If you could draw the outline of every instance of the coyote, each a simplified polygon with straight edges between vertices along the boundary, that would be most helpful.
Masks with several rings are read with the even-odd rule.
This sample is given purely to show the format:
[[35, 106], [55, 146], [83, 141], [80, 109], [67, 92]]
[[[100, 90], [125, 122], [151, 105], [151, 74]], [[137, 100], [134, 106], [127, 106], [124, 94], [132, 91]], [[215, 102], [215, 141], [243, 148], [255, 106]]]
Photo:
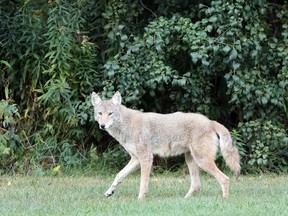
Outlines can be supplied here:
[[110, 100], [103, 100], [93, 91], [91, 99], [94, 109], [94, 118], [98, 122], [101, 129], [105, 130], [121, 144], [127, 151], [131, 157], [130, 161], [117, 175], [109, 189], [105, 192], [105, 196], [109, 197], [113, 194], [116, 188], [126, 176], [140, 167], [141, 171], [140, 187], [138, 199], [143, 199], [148, 191], [148, 182], [153, 160], [153, 155], [158, 155], [164, 157], [185, 154], [185, 160], [188, 166], [191, 180], [191, 185], [189, 190], [185, 197], [188, 198], [200, 189], [201, 183], [199, 177], [199, 167], [216, 178], [222, 187], [223, 197], [229, 196], [229, 178], [218, 169], [214, 161], [218, 147], [220, 147], [223, 156], [227, 164], [237, 177], [240, 173], [240, 159], [237, 148], [233, 143], [229, 132], [224, 126], [217, 122], [210, 120], [203, 115], [194, 113], [187, 113], [177, 112], [169, 114], [148, 113], [142, 112], [128, 108], [121, 104], [122, 99], [120, 93], [116, 92]]

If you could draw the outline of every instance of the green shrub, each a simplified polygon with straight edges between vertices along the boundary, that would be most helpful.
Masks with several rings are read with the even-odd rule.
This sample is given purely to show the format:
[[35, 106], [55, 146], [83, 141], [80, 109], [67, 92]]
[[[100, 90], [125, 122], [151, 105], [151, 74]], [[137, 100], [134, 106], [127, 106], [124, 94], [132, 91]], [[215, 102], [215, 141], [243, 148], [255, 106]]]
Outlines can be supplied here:
[[265, 120], [259, 119], [260, 120], [250, 121], [246, 123], [240, 123], [238, 127], [242, 139], [246, 146], [247, 154], [245, 158], [243, 158], [245, 162], [245, 169], [249, 172], [257, 172], [261, 171], [264, 172], [268, 171], [275, 172], [287, 172], [288, 158], [288, 137], [286, 131], [278, 125], [269, 120]]
[[0, 174], [4, 173], [3, 172], [12, 168], [14, 162], [20, 159], [23, 152], [24, 151], [20, 143], [20, 140], [16, 130], [16, 125], [20, 115], [16, 106], [16, 104], [12, 104], [12, 103], [6, 100], [1, 100], [0, 103], [0, 162], [1, 160], [0, 167]]

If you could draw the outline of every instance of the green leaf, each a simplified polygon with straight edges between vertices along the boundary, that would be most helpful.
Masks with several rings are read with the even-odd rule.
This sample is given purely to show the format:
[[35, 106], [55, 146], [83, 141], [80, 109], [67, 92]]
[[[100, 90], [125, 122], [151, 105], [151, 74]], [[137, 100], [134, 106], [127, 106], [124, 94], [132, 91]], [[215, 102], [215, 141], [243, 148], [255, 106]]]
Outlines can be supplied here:
[[239, 69], [240, 65], [240, 64], [234, 61], [233, 60], [232, 66], [234, 70], [235, 70]]
[[269, 102], [268, 101], [266, 97], [262, 97], [262, 99], [261, 100], [263, 105], [265, 105]]
[[210, 32], [214, 29], [213, 28], [211, 25], [208, 25], [206, 28], [207, 31]]
[[213, 23], [217, 21], [218, 20], [217, 16], [213, 16], [209, 18], [209, 22], [212, 22]]
[[114, 70], [118, 70], [120, 68], [118, 64], [115, 64], [113, 61], [112, 66], [113, 71]]
[[203, 60], [201, 61], [203, 65], [208, 66], [209, 66], [210, 63], [205, 59], [201, 59]]
[[240, 78], [238, 77], [240, 76], [234, 75], [232, 77], [235, 82], [239, 82]]
[[8, 68], [12, 70], [12, 68], [10, 64], [8, 62], [4, 60], [0, 60], [0, 63], [3, 64]]
[[178, 82], [180, 86], [185, 86], [186, 82], [186, 79], [180, 79]]
[[113, 75], [114, 77], [115, 71], [111, 69], [112, 70], [110, 70], [107, 72], [108, 76], [112, 77]]
[[6, 148], [3, 149], [2, 154], [3, 154], [6, 155], [4, 154], [9, 155], [10, 154], [10, 150], [12, 149], [6, 147]]
[[128, 36], [126, 35], [122, 35], [121, 38], [122, 41], [126, 41], [128, 38]]
[[110, 31], [107, 36], [108, 36], [109, 39], [114, 40], [115, 39], [115, 35], [113, 31]]
[[226, 54], [227, 53], [232, 49], [227, 45], [223, 48], [223, 50]]
[[251, 56], [254, 57], [258, 54], [258, 50], [254, 50], [251, 52]]
[[4, 88], [5, 94], [5, 99], [8, 100], [9, 98], [9, 91], [8, 86], [5, 86], [5, 90]]
[[230, 61], [236, 59], [238, 54], [236, 50], [234, 48], [230, 53], [229, 57]]
[[192, 57], [192, 61], [195, 65], [196, 64], [200, 56], [198, 53], [194, 52], [192, 53], [190, 53], [191, 59]]

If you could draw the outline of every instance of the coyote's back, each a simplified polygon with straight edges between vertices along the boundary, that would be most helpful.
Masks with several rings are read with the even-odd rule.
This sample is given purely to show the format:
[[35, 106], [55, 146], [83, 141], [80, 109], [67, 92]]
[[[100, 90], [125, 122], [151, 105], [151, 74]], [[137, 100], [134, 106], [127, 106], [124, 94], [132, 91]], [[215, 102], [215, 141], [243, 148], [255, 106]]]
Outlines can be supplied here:
[[240, 160], [237, 148], [233, 144], [229, 131], [222, 125], [200, 114], [178, 112], [170, 114], [145, 113], [127, 108], [121, 104], [121, 96], [119, 92], [116, 92], [113, 97], [109, 100], [102, 101], [96, 93], [92, 93], [92, 103], [94, 107], [94, 116], [100, 128], [105, 130], [118, 141], [127, 150], [131, 157], [130, 162], [119, 172], [111, 186], [104, 195], [109, 196], [113, 194], [118, 184], [130, 173], [141, 166], [141, 175], [140, 190], [138, 198], [143, 198], [148, 190], [148, 180], [151, 169], [153, 159], [153, 155], [165, 156], [172, 156], [180, 154], [185, 154], [186, 163], [187, 163], [191, 178], [191, 187], [185, 197], [189, 197], [194, 193], [199, 190], [201, 185], [199, 177], [199, 167], [208, 172], [218, 180], [222, 188], [223, 196], [228, 196], [229, 192], [229, 178], [219, 170], [215, 164], [215, 155], [219, 146], [223, 156], [227, 164], [236, 175], [240, 175]]

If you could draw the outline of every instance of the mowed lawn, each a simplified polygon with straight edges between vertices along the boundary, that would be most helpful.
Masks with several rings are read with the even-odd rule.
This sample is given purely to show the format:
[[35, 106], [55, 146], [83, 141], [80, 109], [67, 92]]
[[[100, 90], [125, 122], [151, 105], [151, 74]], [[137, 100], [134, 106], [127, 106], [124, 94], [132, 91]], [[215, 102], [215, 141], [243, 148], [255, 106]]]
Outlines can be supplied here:
[[165, 174], [161, 175], [151, 176], [149, 193], [146, 199], [142, 201], [137, 200], [139, 184], [139, 175], [135, 174], [126, 178], [112, 197], [106, 198], [103, 194], [113, 181], [113, 177], [103, 177], [99, 176], [91, 177], [69, 177], [65, 176], [55, 177], [41, 177], [1, 176], [0, 181], [0, 216], [11, 215], [12, 216], [21, 215], [96, 215], [113, 215], [117, 216], [124, 215], [155, 215], [159, 216], [190, 215], [251, 215], [256, 216], [261, 215], [288, 215], [288, 175], [279, 175], [241, 176], [239, 180], [231, 179], [230, 194], [230, 198], [222, 198], [220, 186], [215, 179], [207, 175], [201, 174], [202, 187], [200, 192], [195, 196], [189, 199], [184, 199], [185, 194], [188, 190], [190, 184], [188, 175], [179, 177]]

